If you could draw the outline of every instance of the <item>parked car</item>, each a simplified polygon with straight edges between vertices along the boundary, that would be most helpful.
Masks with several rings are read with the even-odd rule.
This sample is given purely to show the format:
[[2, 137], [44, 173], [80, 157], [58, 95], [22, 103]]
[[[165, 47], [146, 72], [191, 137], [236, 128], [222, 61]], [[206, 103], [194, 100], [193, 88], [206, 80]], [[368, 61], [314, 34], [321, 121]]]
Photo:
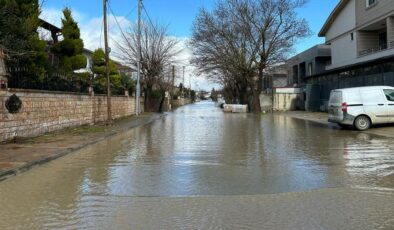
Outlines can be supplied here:
[[328, 104], [329, 117], [328, 121], [339, 124], [341, 126], [352, 126], [358, 130], [363, 131], [369, 129], [372, 125], [377, 124], [394, 123], [394, 87], [386, 86], [372, 86], [366, 87], [349, 88], [332, 90], [330, 94], [329, 105]]

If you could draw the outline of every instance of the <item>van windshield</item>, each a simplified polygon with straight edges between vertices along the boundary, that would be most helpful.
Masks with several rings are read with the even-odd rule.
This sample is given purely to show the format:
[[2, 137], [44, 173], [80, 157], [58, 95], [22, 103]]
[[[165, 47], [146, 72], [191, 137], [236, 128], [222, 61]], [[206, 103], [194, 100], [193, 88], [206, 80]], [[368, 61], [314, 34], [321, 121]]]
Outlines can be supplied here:
[[342, 99], [342, 92], [338, 91], [332, 91], [330, 95], [330, 103], [337, 104], [341, 103]]

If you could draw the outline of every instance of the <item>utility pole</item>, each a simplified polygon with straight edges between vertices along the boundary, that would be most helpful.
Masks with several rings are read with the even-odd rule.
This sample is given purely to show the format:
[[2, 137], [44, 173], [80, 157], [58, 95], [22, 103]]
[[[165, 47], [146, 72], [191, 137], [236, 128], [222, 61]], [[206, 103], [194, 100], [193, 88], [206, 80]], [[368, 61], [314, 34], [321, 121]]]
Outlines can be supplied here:
[[141, 111], [140, 108], [140, 85], [141, 61], [141, 12], [142, 0], [138, 0], [138, 20], [137, 25], [138, 23], [137, 34], [137, 77], [136, 96], [136, 115], [139, 115]]
[[185, 82], [185, 66], [183, 66], [183, 78], [182, 82], [183, 81], [182, 83], [184, 86]]
[[109, 56], [108, 37], [108, 33], [107, 16], [107, 0], [103, 0], [104, 20], [104, 33], [105, 53], [106, 70], [107, 86], [107, 125], [109, 125], [112, 123], [111, 104], [111, 94], [110, 79], [110, 75]]
[[185, 84], [185, 66], [183, 66], [183, 71], [182, 86], [182, 95], [184, 98]]
[[172, 65], [172, 93], [174, 97], [175, 87], [175, 67], [176, 66]]

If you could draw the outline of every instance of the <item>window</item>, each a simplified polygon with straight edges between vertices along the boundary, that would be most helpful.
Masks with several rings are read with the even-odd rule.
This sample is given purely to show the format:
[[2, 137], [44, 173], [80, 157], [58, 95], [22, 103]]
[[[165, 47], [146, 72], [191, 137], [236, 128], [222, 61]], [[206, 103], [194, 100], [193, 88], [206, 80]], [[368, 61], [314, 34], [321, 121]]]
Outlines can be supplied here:
[[338, 104], [342, 102], [342, 92], [340, 91], [331, 91], [330, 95], [329, 102], [334, 104]]
[[314, 64], [310, 63], [308, 65], [308, 72], [309, 76], [312, 76], [313, 74], [313, 65]]
[[352, 42], [354, 39], [354, 34], [352, 32], [350, 35]]
[[369, 7], [373, 5], [378, 1], [376, 0], [366, 0], [366, 7]]
[[369, 105], [384, 104], [385, 102], [385, 101], [382, 96], [382, 91], [377, 89], [372, 89], [374, 90], [368, 89], [363, 89], [359, 92], [361, 92], [362, 99], [364, 103], [364, 105]]
[[386, 97], [388, 101], [394, 101], [394, 90], [386, 89], [384, 91]]

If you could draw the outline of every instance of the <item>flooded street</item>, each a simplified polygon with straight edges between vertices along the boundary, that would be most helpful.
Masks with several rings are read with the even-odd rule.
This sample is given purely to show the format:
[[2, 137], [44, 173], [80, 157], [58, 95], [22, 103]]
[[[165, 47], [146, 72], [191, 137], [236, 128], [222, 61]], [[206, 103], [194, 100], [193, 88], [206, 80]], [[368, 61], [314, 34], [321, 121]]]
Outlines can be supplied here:
[[[127, 229], [130, 220], [144, 220], [144, 210], [160, 220], [159, 213], [165, 215], [165, 208], [178, 210], [162, 201], [161, 197], [170, 197], [181, 205], [186, 205], [185, 197], [216, 197], [224, 202], [234, 196], [237, 201], [231, 205], [227, 203], [213, 204], [220, 201], [204, 200], [205, 206], [191, 200], [190, 209], [215, 213], [215, 208], [233, 209], [239, 207], [246, 212], [255, 210], [258, 202], [256, 196], [265, 194], [269, 197], [279, 193], [306, 192], [313, 190], [333, 189], [337, 195], [321, 193], [328, 203], [335, 198], [347, 200], [352, 197], [359, 200], [352, 207], [368, 203], [358, 194], [350, 195], [334, 189], [361, 189], [365, 191], [377, 191], [388, 203], [394, 197], [388, 192], [394, 189], [394, 140], [349, 130], [345, 130], [287, 117], [282, 115], [225, 114], [211, 102], [202, 102], [185, 106], [150, 124], [136, 128], [74, 153], [11, 178], [0, 183], [0, 229]], [[387, 210], [382, 210], [382, 214], [373, 213], [385, 222], [383, 226], [391, 226], [394, 207], [391, 203]], [[282, 199], [289, 204], [307, 202], [308, 198], [322, 200], [316, 195], [307, 195], [292, 202], [294, 198]], [[161, 202], [161, 212], [155, 211], [149, 204]], [[193, 225], [193, 215], [183, 218]], [[210, 228], [202, 221], [200, 226], [204, 229]], [[137, 226], [149, 226], [140, 221]], [[241, 206], [244, 201], [251, 206]], [[184, 229], [190, 229], [184, 225], [179, 225]], [[202, 214], [201, 219], [208, 218]], [[177, 221], [165, 217], [169, 221]], [[373, 200], [375, 204], [381, 201]]]

